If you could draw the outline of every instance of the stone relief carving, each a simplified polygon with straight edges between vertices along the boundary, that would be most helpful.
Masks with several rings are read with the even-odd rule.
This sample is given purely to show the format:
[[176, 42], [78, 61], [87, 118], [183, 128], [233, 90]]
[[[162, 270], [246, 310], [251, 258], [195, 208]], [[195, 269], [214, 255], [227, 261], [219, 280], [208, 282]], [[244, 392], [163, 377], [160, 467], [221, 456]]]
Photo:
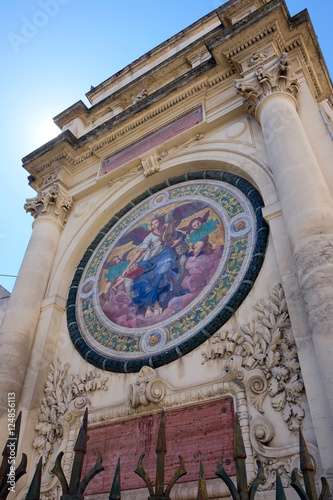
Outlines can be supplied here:
[[[279, 422], [266, 416], [270, 406], [280, 417], [290, 431], [297, 431], [305, 417], [304, 400], [305, 393], [298, 360], [296, 346], [292, 335], [286, 300], [282, 286], [277, 284], [272, 290], [267, 301], [260, 299], [255, 306], [256, 318], [249, 323], [241, 326], [238, 332], [232, 331], [219, 331], [211, 339], [212, 349], [202, 352], [203, 364], [219, 358], [225, 361], [221, 376], [222, 381], [237, 381], [244, 388], [249, 404], [250, 420], [250, 440], [254, 453], [263, 463], [267, 479], [261, 489], [266, 490], [272, 489], [275, 484], [275, 472], [278, 468], [284, 487], [290, 486], [291, 470], [296, 467], [299, 459], [299, 451], [297, 439], [293, 444], [286, 443], [280, 446], [271, 445], [276, 433], [272, 421]], [[309, 449], [315, 464], [318, 458], [317, 448], [309, 443]], [[256, 411], [251, 411], [251, 404]]]
[[108, 390], [106, 385], [108, 378], [102, 378], [100, 373], [96, 370], [91, 371], [82, 377], [78, 375], [69, 374], [70, 364], [63, 366], [57, 358], [49, 367], [44, 393], [38, 417], [38, 423], [35, 428], [38, 434], [32, 443], [39, 455], [43, 457], [44, 467], [48, 459], [60, 444], [64, 436], [65, 429], [87, 404], [87, 394], [99, 390]]
[[[259, 457], [264, 467], [266, 480], [265, 484], [260, 487], [261, 490], [269, 490], [275, 488], [276, 470], [278, 470], [284, 487], [289, 487], [291, 480], [291, 471], [299, 466], [299, 446], [298, 441], [291, 444], [286, 444], [282, 446], [273, 446], [269, 444], [275, 436], [275, 429], [271, 422], [263, 415], [259, 417], [255, 418], [251, 425], [250, 434], [251, 443], [256, 457]], [[310, 443], [306, 443], [312, 458], [313, 464], [317, 464], [319, 459], [318, 448]]]
[[163, 400], [167, 389], [172, 390], [172, 389], [167, 383], [167, 382], [158, 376], [154, 369], [147, 366], [144, 366], [139, 373], [136, 382], [130, 385], [130, 397], [129, 395], [130, 403], [132, 408], [137, 408], [141, 405], [146, 407], [150, 403], [158, 403]]
[[184, 149], [188, 148], [194, 142], [202, 140], [205, 136], [204, 134], [196, 134], [196, 135], [181, 145], [179, 146], [175, 146], [167, 150], [162, 151], [159, 156], [159, 160], [161, 161], [168, 157], [171, 157], [174, 153], [178, 153]]
[[57, 500], [61, 497], [62, 491], [62, 490], [59, 484], [58, 483], [55, 487], [48, 491], [44, 493], [41, 493], [40, 499], [43, 500]]
[[124, 175], [114, 180], [109, 181], [108, 186], [113, 189], [112, 190], [112, 194], [114, 194], [119, 191], [122, 187], [139, 175], [140, 175], [142, 169], [142, 165], [131, 168], [125, 175]]
[[254, 115], [259, 104], [264, 98], [275, 93], [286, 93], [296, 98], [300, 86], [297, 77], [291, 70], [291, 63], [286, 53], [282, 53], [280, 57], [262, 66], [258, 66], [254, 71], [244, 78], [235, 80], [234, 84], [237, 92], [245, 98], [244, 105], [247, 113]]
[[202, 352], [203, 364], [215, 358], [227, 359], [222, 374], [222, 380], [238, 380], [244, 385], [253, 405], [260, 413], [264, 413], [263, 403], [268, 394], [273, 409], [281, 414], [290, 431], [298, 430], [305, 415], [300, 398], [304, 393], [304, 386], [301, 376], [296, 347], [290, 327], [290, 321], [283, 289], [281, 285], [276, 285], [269, 295], [269, 301], [259, 300], [255, 307], [257, 318], [249, 323], [240, 327], [240, 332], [219, 331], [212, 338], [213, 349], [209, 352]]
[[[206, 383], [184, 388], [175, 388], [166, 380], [159, 376], [158, 371], [148, 366], [144, 366], [130, 385], [128, 393], [123, 402], [99, 409], [92, 409], [89, 414], [89, 426], [114, 421], [131, 416], [149, 413], [158, 407], [167, 409], [201, 401], [207, 401], [228, 394], [234, 397], [236, 409], [240, 415], [241, 427], [247, 455], [247, 471], [250, 478], [255, 474], [254, 458], [259, 457], [265, 469], [267, 481], [260, 489], [267, 490], [274, 488], [276, 472], [278, 468], [284, 487], [290, 486], [290, 471], [297, 466], [299, 455], [298, 440], [295, 432], [294, 439], [280, 439], [279, 421], [293, 432], [300, 426], [304, 417], [304, 391], [296, 349], [290, 327], [290, 321], [285, 296], [280, 284], [273, 288], [267, 300], [259, 300], [255, 307], [255, 318], [249, 323], [241, 326], [238, 331], [220, 331], [210, 339], [211, 347], [202, 353], [204, 364], [220, 358], [225, 362], [220, 376]], [[44, 463], [61, 447], [65, 451], [64, 462], [67, 469], [71, 469], [74, 454], [73, 448], [79, 425], [78, 417], [87, 403], [87, 393], [97, 390], [106, 390], [107, 379], [102, 380], [100, 372], [92, 372], [83, 378], [69, 374], [69, 365], [62, 366], [58, 359], [50, 367], [36, 430], [38, 434], [33, 444], [38, 453], [43, 456]], [[314, 445], [307, 443], [314, 463], [318, 463], [318, 450]], [[55, 483], [51, 480], [45, 500], [51, 500]], [[186, 499], [188, 492], [186, 487], [180, 497]], [[136, 499], [138, 492], [130, 492]]]
[[265, 52], [255, 52], [252, 56], [248, 62], [248, 66], [250, 67], [254, 66], [258, 64], [267, 58], [267, 53]]
[[140, 101], [147, 97], [148, 95], [148, 93], [146, 89], [144, 89], [140, 92], [139, 92], [133, 101], [133, 104], [135, 104]]
[[39, 190], [35, 198], [28, 199], [24, 207], [27, 213], [31, 213], [35, 220], [39, 217], [46, 217], [51, 218], [57, 221], [62, 225], [66, 223], [68, 214], [73, 204], [73, 200], [71, 196], [67, 196], [60, 187], [58, 182], [54, 182], [48, 190]]
[[151, 175], [160, 170], [159, 159], [157, 154], [154, 154], [150, 156], [141, 160], [141, 164], [145, 177], [147, 177]]
[[57, 179], [59, 174], [56, 172], [50, 174], [44, 179], [43, 184], [43, 186], [44, 188], [50, 184], [55, 182]]

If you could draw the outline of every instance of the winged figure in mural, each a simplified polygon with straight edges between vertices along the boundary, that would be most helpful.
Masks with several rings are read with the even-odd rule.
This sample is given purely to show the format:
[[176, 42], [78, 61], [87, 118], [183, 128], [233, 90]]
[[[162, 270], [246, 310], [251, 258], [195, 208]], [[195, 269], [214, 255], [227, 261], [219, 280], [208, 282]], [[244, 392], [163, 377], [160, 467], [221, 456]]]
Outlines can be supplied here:
[[[182, 279], [185, 273], [185, 265], [188, 257], [192, 255], [194, 259], [204, 252], [208, 253], [212, 248], [208, 241], [208, 235], [215, 227], [206, 227], [209, 219], [210, 209], [206, 210], [204, 217], [193, 217], [187, 226], [180, 227], [183, 221], [207, 209], [207, 205], [200, 202], [189, 202], [178, 206], [169, 212], [167, 217], [162, 213], [155, 213], [150, 223], [150, 227], [146, 224], [139, 225], [121, 236], [114, 248], [113, 254], [117, 248], [132, 245], [120, 258], [117, 254], [104, 267], [106, 271], [105, 277], [108, 281], [112, 281], [111, 288], [115, 291], [120, 284], [124, 282], [125, 288], [138, 312], [143, 311], [146, 318], [150, 318], [155, 314], [160, 316], [172, 298], [189, 293], [187, 289], [181, 288]], [[194, 249], [190, 252], [189, 243]], [[131, 253], [132, 257], [128, 258]]]

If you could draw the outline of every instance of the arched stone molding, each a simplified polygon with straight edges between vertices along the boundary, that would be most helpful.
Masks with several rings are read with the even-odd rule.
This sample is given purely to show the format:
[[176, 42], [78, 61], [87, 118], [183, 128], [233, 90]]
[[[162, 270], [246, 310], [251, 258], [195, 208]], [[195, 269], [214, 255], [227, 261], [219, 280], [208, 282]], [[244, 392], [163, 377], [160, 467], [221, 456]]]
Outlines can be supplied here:
[[160, 171], [147, 179], [143, 174], [137, 175], [126, 183], [113, 194], [107, 193], [83, 218], [67, 247], [57, 262], [50, 280], [47, 296], [59, 295], [65, 298], [76, 267], [79, 260], [101, 227], [106, 224], [113, 214], [126, 204], [123, 200], [125, 194], [128, 201], [134, 198], [140, 191], [144, 191], [150, 187], [170, 177], [191, 171], [206, 170], [218, 170], [230, 172], [245, 178], [257, 188], [263, 198], [265, 205], [271, 205], [277, 201], [277, 195], [270, 171], [264, 164], [250, 155], [233, 151], [229, 149], [220, 148], [212, 149], [212, 144], [209, 144], [207, 149], [193, 150], [186, 151], [174, 158], [166, 159], [161, 165]]

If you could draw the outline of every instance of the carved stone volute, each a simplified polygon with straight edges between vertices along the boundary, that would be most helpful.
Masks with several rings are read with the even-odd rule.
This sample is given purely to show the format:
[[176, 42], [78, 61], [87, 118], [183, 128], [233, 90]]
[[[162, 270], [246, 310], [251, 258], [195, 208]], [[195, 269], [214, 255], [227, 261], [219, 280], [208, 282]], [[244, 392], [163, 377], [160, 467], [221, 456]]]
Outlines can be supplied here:
[[274, 94], [281, 93], [287, 94], [295, 99], [300, 87], [297, 77], [291, 70], [291, 63], [286, 53], [282, 53], [280, 57], [264, 65], [258, 66], [252, 73], [241, 79], [235, 80], [234, 84], [237, 92], [243, 96], [245, 109], [248, 114], [255, 115], [259, 105], [265, 98]]
[[130, 389], [130, 403], [132, 408], [136, 408], [141, 405], [146, 406], [150, 403], [158, 403], [162, 401], [165, 395], [167, 386], [165, 381], [161, 378], [158, 375], [152, 368], [145, 366], [141, 368], [135, 383], [131, 384]]
[[35, 198], [28, 199], [24, 206], [25, 211], [30, 214], [36, 219], [42, 217], [50, 218], [58, 222], [63, 226], [66, 223], [68, 214], [73, 204], [73, 200], [71, 196], [67, 196], [60, 186], [58, 182], [54, 182], [48, 190], [39, 190]]

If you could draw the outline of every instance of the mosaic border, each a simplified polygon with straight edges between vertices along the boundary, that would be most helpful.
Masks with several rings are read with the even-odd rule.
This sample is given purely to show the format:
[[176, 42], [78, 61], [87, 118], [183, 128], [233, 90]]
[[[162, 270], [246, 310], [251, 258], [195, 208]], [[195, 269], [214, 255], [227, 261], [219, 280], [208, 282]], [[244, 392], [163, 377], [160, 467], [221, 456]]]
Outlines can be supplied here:
[[[155, 368], [169, 363], [189, 353], [209, 338], [224, 324], [230, 319], [244, 300], [252, 288], [262, 266], [268, 241], [269, 229], [262, 215], [263, 201], [258, 191], [246, 180], [233, 174], [219, 171], [203, 171], [199, 172], [190, 172], [167, 180], [149, 189], [134, 199], [124, 207], [107, 223], [88, 247], [76, 270], [69, 292], [66, 309], [69, 334], [75, 348], [84, 359], [91, 364], [104, 370], [121, 373], [137, 372], [144, 366]], [[203, 328], [192, 337], [184, 341], [181, 345], [159, 354], [153, 355], [149, 358], [123, 361], [111, 359], [94, 352], [82, 337], [76, 320], [75, 307], [79, 283], [86, 266], [97, 246], [114, 225], [128, 212], [135, 206], [154, 194], [173, 185], [194, 180], [216, 180], [226, 182], [238, 188], [249, 200], [255, 213], [257, 225], [257, 238], [250, 265], [242, 281], [223, 309]]]

